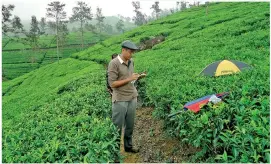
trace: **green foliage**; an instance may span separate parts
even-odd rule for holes
[[[171,120],[167,122],[172,128],[172,132],[179,136],[182,140],[182,144],[187,143],[197,147],[202,147],[201,156],[196,156],[202,160],[206,160],[210,157],[212,158],[216,155],[216,162],[269,162],[266,157],[269,152],[269,107],[270,109],[269,100],[269,89],[262,86],[267,82],[262,80],[265,73],[258,75],[255,70],[253,73],[244,73],[237,76],[240,77],[238,86],[228,83],[226,84],[228,88],[232,89],[231,94],[225,103],[215,106],[210,105],[206,107],[197,114],[195,114],[189,111],[185,112]],[[248,75],[252,78],[247,79]],[[243,82],[245,78],[247,81]],[[219,85],[216,82],[215,85]]]
[[[26,50],[24,51],[10,51],[2,52],[2,63],[5,64],[19,64],[26,63],[37,63],[42,61],[43,55],[46,52],[43,50],[37,51],[34,53],[30,50]]]
[[[116,29],[122,33],[124,32],[124,26],[123,22],[125,22],[123,20],[119,20],[116,25]]]
[[[16,16],[15,15],[11,22],[12,27],[13,29],[13,33],[14,31],[16,35],[17,34],[23,32],[23,25],[22,25],[20,17]]]
[[[39,66],[39,64],[37,63],[19,63],[17,64],[3,64],[2,71],[3,73],[2,74],[6,79],[7,77],[7,80],[13,79],[17,77],[25,74],[32,71],[33,70],[37,69]]]
[[[14,5],[2,5],[2,30],[3,34],[7,32],[8,32],[12,31],[10,22],[11,22],[11,17],[10,19],[11,15],[12,17],[11,10],[12,12],[15,7]]]
[[[115,156],[112,152],[117,152],[117,146],[116,142],[117,134],[115,129],[111,121],[108,117],[108,109],[110,109],[110,103],[97,105],[94,103],[98,98],[100,102],[101,97],[96,96],[104,92],[100,90],[92,89],[92,92],[80,91],[77,93],[68,93],[55,100],[54,103],[47,104],[30,112],[24,116],[24,120],[30,120],[26,121],[21,120],[20,124],[16,125],[9,129],[5,128],[4,133],[3,150],[4,162],[11,162],[77,162],[82,161],[87,162],[108,162],[113,160]],[[107,115],[107,119],[103,119],[105,115]]]
[[[120,36],[109,39],[73,56],[79,59],[109,61],[111,53],[120,52],[120,42],[128,39],[137,43],[149,37],[163,34],[167,37],[165,41],[152,47],[152,49],[138,52],[134,56],[136,72],[147,71],[147,77],[140,82],[140,95],[143,95],[144,103],[150,106],[155,106],[155,116],[166,119],[166,126],[171,133],[180,138],[182,143],[187,143],[201,148],[201,151],[193,156],[194,160],[214,162],[269,162],[269,109],[269,68],[270,41],[269,26],[269,17],[265,14],[269,12],[269,3],[211,3],[209,7],[208,15],[205,15],[205,6],[194,8],[180,12],[139,27]],[[253,66],[253,70],[247,71],[234,75],[215,78],[198,76],[201,71],[209,64],[215,61],[225,59],[242,61]],[[167,119],[168,114],[173,113],[183,108],[183,104],[198,98],[215,93],[225,92],[231,91],[227,101],[219,106],[207,106],[199,113],[195,115],[189,111],[179,115],[170,120]]]
[[[56,49],[41,49],[39,50],[33,50],[13,51],[6,51],[2,53],[3,61],[2,59],[3,67],[3,76],[9,80],[13,79],[31,71],[32,71],[40,67],[48,64],[57,61]],[[79,51],[79,48],[75,48],[69,47],[71,48],[60,48],[60,58],[66,58],[70,56],[71,56],[71,54]]]
[[[111,162],[120,157],[117,147],[117,141],[118,134],[110,119],[111,111],[111,103],[105,90],[105,83],[103,67],[95,63],[78,61],[71,59],[61,60],[60,64],[54,64],[48,65],[14,80],[3,83],[3,162],[34,162],[38,163],[47,162]]]
[[[3,49],[7,51],[2,51],[2,55],[3,59],[2,61],[4,69],[3,73],[6,80],[10,80],[43,66],[57,61],[56,46],[55,36],[49,35],[47,36],[43,35],[38,38],[38,45],[43,46],[40,50],[37,46],[36,49],[31,48],[29,44],[24,44],[25,41],[21,40],[20,42],[14,40],[10,42],[9,39],[3,39],[3,42],[9,42],[6,47]],[[83,49],[79,46],[81,43],[79,38],[81,34],[77,32],[71,33],[67,36],[66,42],[64,47],[59,47],[59,55],[60,59],[70,57],[73,53],[81,51]],[[100,38],[103,40],[109,36],[104,35],[98,36],[92,33],[86,32],[84,34],[85,42],[89,45],[95,44]],[[84,49],[88,48],[86,46]]]
[[[105,18],[102,13],[102,8],[97,7],[96,9],[96,13],[95,17],[97,18],[95,18],[97,21],[96,27],[99,29],[99,33],[101,33],[102,30],[104,25],[104,20]]]
[[[43,48],[50,48],[48,47],[55,48],[56,46],[56,44],[55,35],[41,35],[39,39],[38,40],[38,44]],[[104,34],[100,35],[95,34],[90,32],[85,32],[84,35],[84,39],[85,43],[89,44],[93,44],[99,41],[100,37],[103,41],[104,40],[110,36]],[[22,49],[31,48],[31,46],[26,44],[24,44],[23,40],[15,41],[15,40],[9,42],[6,47],[1,47],[4,49],[2,50],[7,50]],[[72,45],[81,44],[80,35],[82,35],[78,32],[72,32],[68,34],[66,40],[66,45]],[[4,44],[5,43],[9,41],[9,38],[3,38],[2,40]]]
[[[72,55],[73,59],[64,60],[57,64],[48,65],[8,82],[3,82],[3,161],[8,162],[109,162],[113,160],[113,154],[117,152],[115,142],[117,135],[109,120],[104,118],[110,117],[110,100],[106,99],[105,83],[103,66],[89,61],[105,64],[110,60],[111,53],[121,52],[120,43],[128,39],[138,43],[148,37],[161,35],[166,36],[165,41],[154,46],[150,49],[134,54],[136,72],[148,72],[146,77],[139,82],[139,93],[143,98],[144,105],[155,106],[154,116],[165,119],[165,126],[171,134],[180,138],[182,144],[188,144],[200,148],[200,152],[193,155],[192,161],[212,162],[264,162],[269,163],[270,146],[269,135],[270,124],[269,120],[270,98],[269,56],[270,52],[269,15],[269,3],[209,3],[208,15],[205,15],[205,7],[192,8],[169,16],[139,27],[122,35],[113,37],[93,46],[86,50]],[[212,62],[223,59],[238,60],[251,65],[253,69],[233,75],[214,78],[198,76],[202,69]],[[225,102],[215,106],[207,105],[197,114],[188,111],[169,119],[167,115],[183,109],[183,104],[206,95],[229,91],[229,95]],[[152,135],[151,129],[148,135]]]

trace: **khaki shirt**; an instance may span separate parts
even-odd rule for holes
[[[134,65],[133,60],[129,60],[127,66],[124,62],[120,57],[121,56],[119,56],[115,58],[109,63],[108,70],[108,80],[110,87],[112,87],[112,83],[115,81],[122,80],[132,76],[132,75],[134,71]],[[113,89],[112,102],[119,101],[130,101],[134,98],[138,96],[137,90],[136,89],[133,83],[130,82],[118,88],[112,88]]]

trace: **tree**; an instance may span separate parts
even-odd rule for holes
[[[14,11],[12,10],[16,7],[13,5],[6,5],[8,6],[2,5],[2,34],[5,34],[7,32],[12,31],[10,23],[11,23],[11,21],[10,17],[12,16],[11,11]]]
[[[40,23],[39,22],[40,28],[40,32],[41,34],[45,34],[46,26],[46,18],[42,17]]]
[[[69,35],[69,29],[68,31],[67,25],[68,21],[61,21],[59,25],[59,45],[61,48],[62,50],[64,46],[67,39],[68,33]]]
[[[189,6],[190,8],[195,6],[198,7],[199,7],[200,2],[198,1],[194,1],[194,3],[193,4],[189,4]]]
[[[88,20],[92,20],[93,16],[91,13],[91,7],[88,7],[86,3],[84,2],[79,1],[78,3],[77,1],[77,6],[73,8],[73,14],[70,18],[70,21],[73,22],[80,22],[80,29],[79,29],[81,33],[81,45],[83,49],[84,46],[84,29],[83,29],[85,22],[86,24]]]
[[[170,12],[171,14],[175,13],[174,8],[170,8]]]
[[[21,33],[24,32],[23,26],[21,22],[21,20],[18,16],[14,16],[14,18],[13,18],[11,23],[12,25],[12,30],[15,34],[16,38],[17,37],[19,36],[17,35]]]
[[[133,0],[132,4],[135,9],[134,12],[136,13],[136,17],[135,15],[132,20],[136,23],[135,24],[139,26],[144,24],[147,23],[147,19],[145,18],[147,18],[146,14],[143,14],[143,13],[139,11],[140,7],[140,2],[138,1],[134,2]]]
[[[186,9],[187,7],[187,3],[188,3],[190,2],[181,1],[177,1],[176,4],[176,11],[180,11],[181,10],[182,11]]]
[[[187,8],[186,3],[189,3],[187,2],[181,2],[181,11],[185,10]]]
[[[126,17],[119,14],[118,13],[118,18],[124,21],[129,22],[131,21],[131,18],[130,17]]]
[[[27,38],[24,38],[23,41],[24,41],[23,43],[30,45],[33,49],[34,54],[37,47],[39,47],[38,44],[38,40],[40,35],[41,35],[39,27],[39,24],[36,18],[36,16],[32,16],[31,19],[31,24],[29,32],[25,32],[24,34],[25,34]],[[36,61],[35,57],[33,56],[32,55],[31,60],[32,63]]]
[[[123,33],[124,31],[124,24],[123,20],[120,19],[117,23],[116,25],[116,29],[120,32]]]
[[[2,35],[4,35],[8,37],[6,33],[9,32],[13,31],[12,30],[10,23],[11,23],[11,17],[10,19],[11,15],[12,17],[11,10],[12,12],[15,7],[14,5],[6,5],[8,6],[2,5]],[[2,81],[3,81],[7,80],[6,75],[6,71],[5,73],[3,66],[2,68]],[[12,39],[13,38],[9,38],[6,43],[3,43],[2,44],[2,50]],[[3,42],[3,38],[2,41]]]
[[[33,44],[32,47],[35,48],[39,45],[37,44],[40,33],[40,30],[38,26],[39,26],[38,22],[36,18],[36,16],[32,16],[31,20],[31,24],[30,31],[28,36]]]
[[[97,28],[93,25],[89,23],[86,23],[85,25],[85,29],[92,32],[92,33],[97,34]]]
[[[133,1],[132,4],[135,9],[135,10],[139,10],[140,8],[140,2],[138,1],[134,2],[136,1]]]
[[[50,25],[51,27],[55,27],[56,34],[57,46],[57,50],[58,64],[59,62],[59,37],[60,37],[59,33],[59,29],[60,25],[64,22],[62,22],[66,17],[66,12],[64,10],[65,4],[63,4],[58,1],[54,1],[47,5],[50,7],[46,8],[47,10],[46,16],[49,18],[52,18],[54,20]]]
[[[40,32],[40,30],[38,26],[39,26],[39,24],[37,20],[36,16],[32,16],[31,18],[31,22],[30,33],[32,33],[36,35],[38,35]]]
[[[14,5],[6,5],[8,6],[2,5],[2,35],[7,37],[9,38],[6,42],[2,44],[2,49],[12,40],[14,39],[10,37],[6,34],[9,32],[12,32],[13,30],[11,26],[11,21],[12,21],[10,17],[12,16],[11,12],[11,10],[12,12],[15,7]]]
[[[157,19],[158,19],[160,11],[161,12],[162,11],[159,7],[159,1],[156,1],[152,6],[150,9],[153,9],[153,13],[155,13],[156,20]]]
[[[100,35],[101,33],[101,32],[104,26],[103,22],[105,18],[102,14],[102,9],[98,7],[97,6],[96,17],[97,22],[98,21],[96,25],[98,27],[99,31]]]
[[[149,22],[155,20],[155,14],[153,12],[152,14],[146,17],[146,21]]]
[[[160,17],[164,17],[173,13],[171,11],[173,10],[174,13],[174,11],[171,7],[171,9],[165,9],[161,11],[160,16]]]
[[[108,34],[112,34],[113,33],[113,29],[112,25],[108,24],[105,24],[104,27],[104,31],[108,33]]]
[[[208,15],[208,10],[209,2],[207,2],[209,1],[205,2],[206,10],[206,15]]]
[[[124,20],[125,18],[125,17],[119,14],[118,13],[118,18]]]
[[[76,27],[72,27],[72,31],[71,29],[72,32],[77,32],[78,31]]]
[[[130,22],[131,20],[131,18],[130,17],[126,17],[125,20],[126,22]]]
[[[67,25],[68,21],[60,21],[58,24],[58,35],[54,38],[52,39],[52,43],[57,43],[58,57],[58,58],[60,57],[59,53],[61,49],[59,48],[63,48],[64,44],[65,44],[67,36],[69,33],[69,29],[68,31]],[[56,28],[56,23],[51,21],[48,21],[48,26],[51,30],[55,31],[57,27]]]
[[[47,33],[51,35],[55,35],[55,37],[56,37],[55,33],[56,35],[56,26],[55,22],[48,20],[46,23],[47,28],[46,31]]]
[[[176,8],[175,10],[177,13],[180,9],[180,2],[178,0],[176,3]]]

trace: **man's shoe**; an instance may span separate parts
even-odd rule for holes
[[[125,152],[138,153],[139,151],[139,149],[133,147],[131,148],[125,148]]]

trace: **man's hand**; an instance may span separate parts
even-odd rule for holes
[[[143,72],[143,73],[140,74],[140,77],[145,77],[147,74]]]
[[[141,74],[140,72],[140,75],[138,79],[138,80],[142,78],[146,77],[147,73],[146,75],[146,72],[142,72]]]
[[[130,78],[131,80],[129,81],[133,81],[138,79],[140,75],[137,73],[133,73],[133,74]]]
[[[137,73],[133,73],[133,75],[125,79],[117,81],[114,81],[111,86],[113,88],[117,88],[127,84],[127,83],[132,82],[132,83],[137,80],[140,75]]]

